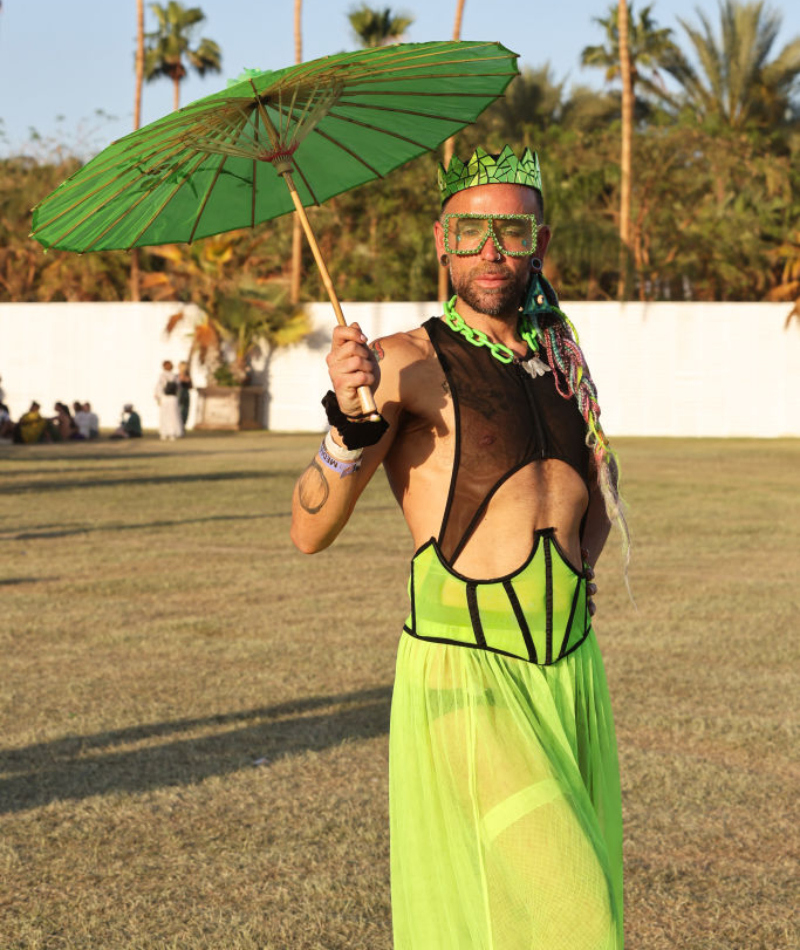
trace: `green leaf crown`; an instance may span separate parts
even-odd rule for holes
[[[507,144],[498,156],[489,155],[480,145],[465,164],[457,156],[453,156],[447,171],[440,162],[438,169],[438,182],[442,204],[454,194],[465,189],[481,185],[505,183],[522,185],[534,188],[542,192],[541,175],[537,154],[526,147],[519,160]]]

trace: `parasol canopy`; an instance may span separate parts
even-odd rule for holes
[[[251,227],[304,206],[313,205],[387,173],[432,149],[470,123],[504,91],[517,72],[516,55],[495,42],[436,42],[392,46],[335,55],[276,71],[250,71],[222,91],[199,100],[111,144],[34,208],[32,236],[46,247],[82,252],[184,242],[243,227]],[[288,189],[277,180],[284,176]]]

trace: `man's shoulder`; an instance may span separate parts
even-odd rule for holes
[[[435,356],[435,352],[429,336],[423,325],[376,339],[369,346],[379,363],[385,359],[405,365],[420,361],[428,360]]]
[[[441,381],[441,371],[435,349],[425,328],[421,326],[377,339],[370,346],[378,364],[380,382],[375,397],[384,406],[394,404],[416,416],[427,416],[431,405],[435,402]]]

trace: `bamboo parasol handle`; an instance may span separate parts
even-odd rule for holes
[[[325,288],[332,304],[338,324],[342,326],[347,326],[339,300],[329,272],[294,182],[290,171],[276,169],[285,180],[297,213],[316,262],[321,274]],[[377,410],[372,391],[368,386],[358,387],[358,394],[363,413],[377,416]]]

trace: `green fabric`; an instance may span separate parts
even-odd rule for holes
[[[270,161],[288,155],[296,168],[295,181],[303,205],[318,203],[388,172],[435,147],[471,122],[504,91],[517,72],[516,55],[497,43],[442,42],[400,45],[340,54],[274,72],[255,72],[215,94],[199,100],[111,144],[36,207],[32,235],[46,247],[83,251],[183,242],[262,222],[291,211],[294,204]]]
[[[491,652],[403,637],[399,648],[390,729],[390,789],[392,904],[394,950],[623,950],[621,802],[613,721],[602,663],[593,633],[579,648],[553,665],[543,666]]]
[[[578,646],[591,629],[586,590],[587,580],[570,565],[549,533],[542,533],[527,564],[507,579],[527,623],[528,630],[535,649],[535,661],[541,664],[554,662]],[[474,646],[478,643],[470,619],[466,581],[456,574],[445,562],[436,543],[430,542],[416,554],[412,563],[412,610],[406,622],[406,630],[418,637],[459,642]],[[475,584],[475,594],[482,633],[487,647],[525,659],[531,658],[503,580],[480,581]]]
[[[623,950],[621,795],[613,719],[601,656],[587,616],[572,629],[567,618],[577,589],[585,613],[585,582],[560,554],[553,539],[543,532],[529,562],[507,579],[514,587],[537,650],[546,651],[548,573],[551,578],[553,632],[569,627],[561,657],[546,666],[531,662],[502,581],[467,581],[444,564],[433,542],[419,550],[412,565],[412,614],[406,626],[418,635],[402,637],[398,655],[390,728],[390,788],[392,907],[395,950]],[[477,647],[466,594],[467,585],[473,585],[486,646],[518,655],[510,656]],[[448,639],[448,644],[420,638],[423,633]],[[549,570],[544,551],[551,542]]]

